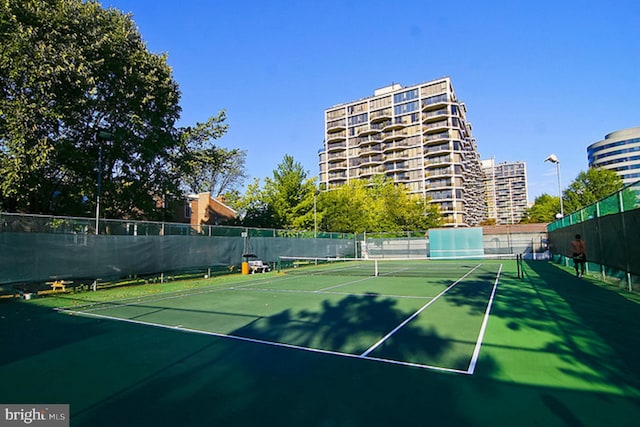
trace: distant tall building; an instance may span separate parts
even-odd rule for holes
[[[466,122],[466,105],[458,100],[448,77],[408,87],[396,84],[376,90],[373,96],[325,109],[325,136],[324,147],[319,153],[320,183],[326,189],[336,188],[354,179],[366,179],[383,173],[397,183],[403,183],[411,193],[421,195],[439,206],[447,226],[475,226],[484,219],[486,211],[480,161],[470,123]]]
[[[640,126],[626,129],[613,132],[605,136],[604,140],[591,144],[587,148],[588,163],[589,167],[599,167],[615,171],[622,179],[625,185],[637,182],[640,178]]]
[[[526,173],[526,164],[523,162],[507,162],[496,164],[494,160],[482,160],[482,165],[485,178],[485,192],[487,204],[487,218],[494,218],[499,225],[514,224],[518,223],[525,215],[528,204],[528,197]]]

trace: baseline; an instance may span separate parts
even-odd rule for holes
[[[199,334],[240,341],[270,346],[304,351],[308,352],[362,360],[368,360],[382,363],[391,364],[458,374],[469,375],[469,372],[457,369],[436,366],[376,357],[367,357],[365,358],[360,355],[329,350],[319,349],[291,344],[277,342],[214,332],[182,327],[181,325],[172,326],[164,324],[117,317],[85,312],[81,312],[70,310],[57,310],[61,313],[98,318],[103,319],[159,328],[175,331]]]

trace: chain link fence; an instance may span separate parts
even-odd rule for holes
[[[614,280],[625,284],[628,290],[640,290],[640,246],[637,241],[640,231],[640,181],[626,187],[610,196],[548,225],[550,251],[555,261],[567,265],[571,264],[570,244],[576,234],[580,234],[587,243],[587,268],[589,272],[599,274],[603,280]]]
[[[331,258],[424,258],[429,256],[429,240],[427,231],[354,234],[204,225],[193,226],[188,224],[100,219],[97,231],[95,219],[0,213],[0,286],[60,280],[72,280],[77,283],[90,283],[97,279],[107,281],[125,278],[200,272],[204,274],[238,272],[243,261],[258,259],[273,266],[280,256]],[[483,235],[485,250],[487,255],[522,253],[530,258],[543,259],[546,255],[546,233],[510,231]]]

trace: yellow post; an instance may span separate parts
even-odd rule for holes
[[[249,263],[247,262],[242,262],[241,272],[244,276],[245,275],[249,274]]]

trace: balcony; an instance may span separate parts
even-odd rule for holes
[[[348,159],[347,158],[347,150],[337,152],[329,153],[328,152],[327,159],[330,162],[335,162]]]
[[[342,160],[342,161],[333,162],[329,162],[328,165],[327,170],[333,172],[334,172],[347,169],[347,164],[346,160]]]
[[[425,178],[427,178],[430,180],[435,178],[450,177],[452,176],[452,169],[449,167],[437,167],[439,168],[435,168],[427,169],[425,172]]]
[[[447,141],[450,139],[449,134],[448,132],[441,132],[443,133],[425,135],[424,140],[425,144],[429,144],[434,142],[438,142]]]
[[[362,156],[381,154],[382,152],[382,148],[380,144],[376,144],[378,145],[371,145],[360,148],[359,155]]]
[[[431,198],[431,200],[435,202],[450,201],[454,201],[454,195],[452,190],[447,190],[435,189],[427,188],[426,193],[427,197]]]
[[[364,167],[358,170],[356,176],[359,178],[365,178],[380,174],[384,172],[383,168],[379,166],[376,166],[372,167]]]
[[[440,144],[438,145],[428,146],[424,148],[424,151],[425,157],[428,156],[430,157],[436,155],[441,155],[445,153],[450,153],[452,150],[449,145],[450,144]]]
[[[400,140],[406,138],[407,134],[404,130],[395,130],[387,132],[383,132],[382,137],[382,141],[386,143],[387,142]]]
[[[403,172],[399,173],[391,173],[394,171],[387,171],[387,176],[397,183],[400,182],[408,182],[411,178]]]
[[[367,145],[369,145],[380,144],[381,140],[380,134],[376,133],[377,134],[370,135],[363,137],[357,138],[356,141],[359,147],[363,147]]]
[[[421,108],[423,112],[436,110],[444,107],[448,105],[448,98],[447,94],[442,94],[434,96],[423,99]]]
[[[335,142],[338,141],[342,141],[346,140],[346,131],[341,131],[343,132],[332,133],[328,133],[326,139],[327,143]]]
[[[331,152],[340,151],[346,149],[346,141],[342,141],[338,142],[332,142],[327,144],[327,152]]]
[[[398,161],[393,161],[385,164],[385,168],[387,173],[401,172],[405,172],[409,170],[409,168],[407,164],[408,163],[403,161],[397,162]]]
[[[437,157],[429,158],[425,159],[425,166],[427,167],[444,165],[448,165],[453,163],[452,159],[448,156],[439,156],[441,157]]]
[[[446,120],[436,121],[438,122],[428,123],[423,125],[423,132],[425,135],[428,134],[441,133],[446,132],[449,128],[449,124],[448,120],[444,119]]]
[[[346,122],[343,118],[342,120],[335,121],[327,123],[327,133],[332,133],[336,132],[345,131],[346,129]]]
[[[446,178],[434,179],[426,179],[425,182],[426,188],[435,189],[452,189],[453,187],[450,176]]]
[[[398,141],[394,141],[382,144],[383,151],[385,154],[406,150],[407,148],[407,144],[402,140]]]
[[[329,182],[333,182],[337,181],[339,182],[346,181],[347,177],[346,176],[346,172],[338,172],[334,173],[329,173],[328,176],[328,180]]]
[[[449,112],[447,108],[443,108],[441,109],[427,112],[422,114],[422,119],[423,123],[428,123],[441,120],[449,115]]]
[[[363,137],[365,136],[374,134],[379,132],[379,130],[374,127],[370,126],[366,125],[368,126],[362,126],[359,130],[357,134],[358,137]]]
[[[375,165],[380,165],[383,161],[383,159],[381,155],[371,155],[373,156],[363,157],[361,159],[362,161],[360,165],[362,167],[370,166]]]
[[[409,158],[409,157],[408,153],[404,152],[393,152],[395,153],[387,154],[383,154],[383,158],[385,162],[386,163],[390,163],[398,161],[403,161]]]
[[[371,112],[370,115],[370,119],[371,123],[378,123],[386,121],[390,121],[392,117],[392,110],[390,109],[386,109],[384,110],[380,110]]]
[[[392,122],[390,121],[384,125],[383,131],[386,132],[390,132],[396,130],[403,129],[407,126],[406,125],[400,122],[395,122],[397,121]]]

